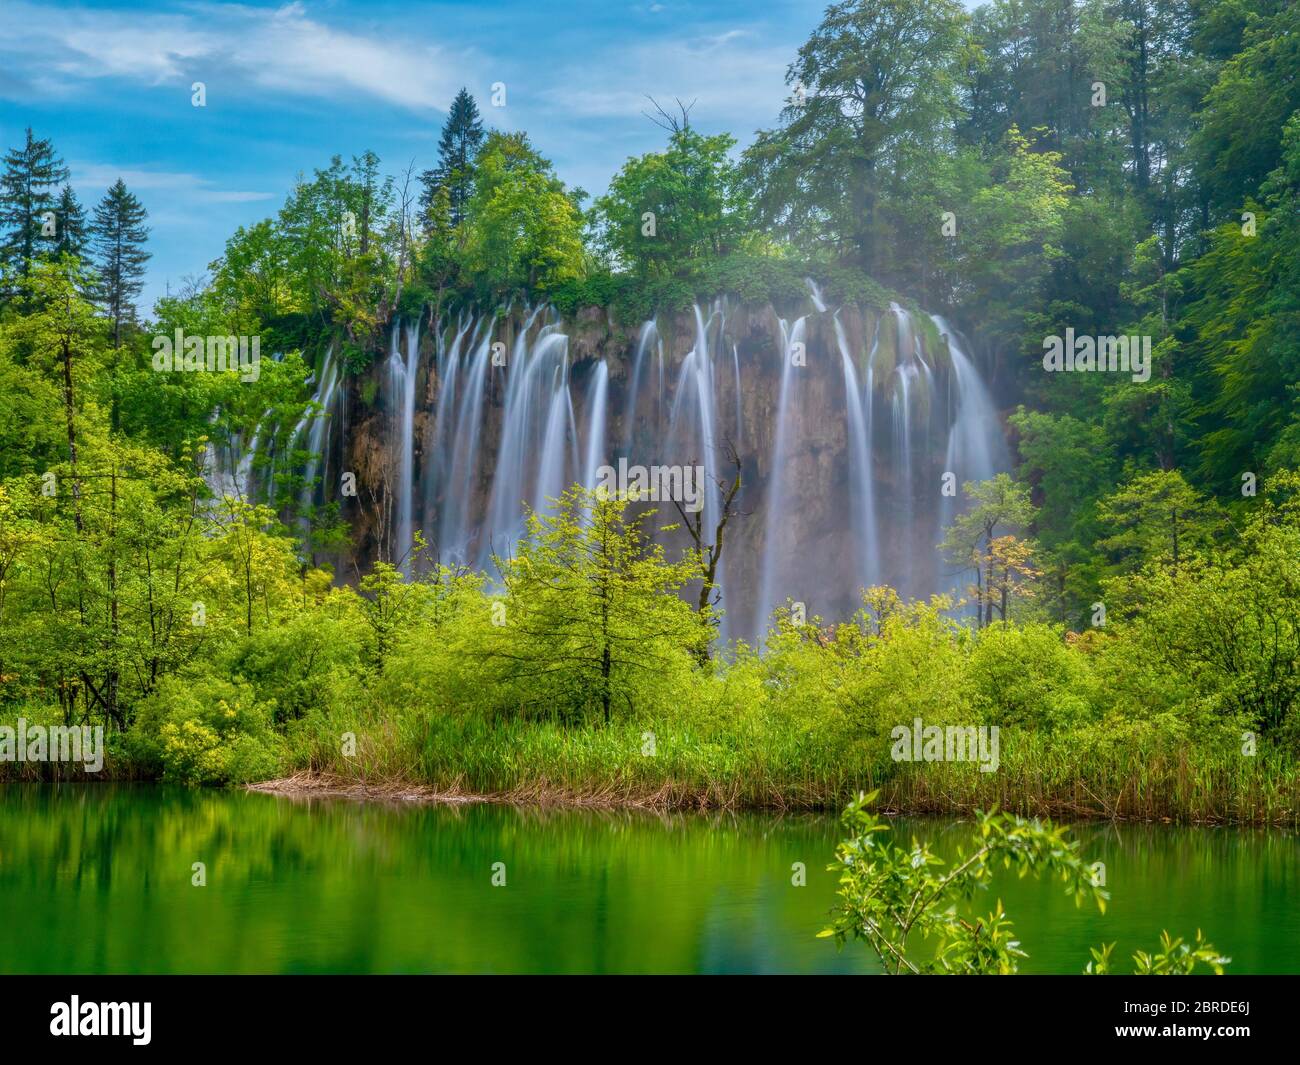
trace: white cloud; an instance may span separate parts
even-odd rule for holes
[[[554,109],[592,118],[626,118],[645,122],[640,113],[653,108],[646,96],[651,96],[671,110],[677,98],[687,105],[696,100],[692,120],[710,125],[727,123],[743,141],[751,130],[774,121],[788,92],[782,78],[795,52],[794,45],[763,45],[758,35],[749,30],[737,29],[715,35],[672,39],[648,39],[628,47],[624,42],[602,54],[588,56],[556,80],[563,88],[546,89],[542,95]]]
[[[271,192],[228,190],[218,188],[208,179],[192,173],[117,167],[111,164],[97,163],[79,163],[74,161],[70,165],[73,187],[95,193],[95,198],[120,178],[133,193],[163,192],[183,194],[189,203],[232,203],[253,202],[271,199],[276,195]]]
[[[327,97],[359,93],[413,110],[444,109],[475,59],[471,52],[450,50],[434,44],[369,35],[329,26],[310,17],[303,3],[291,3],[276,9],[204,4],[190,6],[185,14],[160,14],[126,10],[44,8],[20,1],[0,4],[7,33],[0,46],[5,65],[28,68],[28,77],[45,91],[64,93],[89,79],[119,78],[151,85],[176,84],[187,88],[192,80],[205,81],[211,105],[222,91],[237,93],[248,87],[299,96]]]

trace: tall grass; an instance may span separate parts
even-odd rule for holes
[[[882,804],[907,812],[953,812],[996,807],[1027,816],[1284,825],[1300,825],[1300,761],[1286,748],[1263,748],[1256,757],[1246,757],[1220,744],[1151,745],[1138,743],[1100,747],[1071,743],[1049,735],[1031,733],[1004,747],[1002,764],[996,773],[983,773],[968,763],[924,763],[903,765],[882,784]]]
[[[650,733],[640,724],[566,726],[550,723],[404,715],[359,725],[356,756],[344,758],[332,743],[320,742],[298,765],[352,779],[418,783],[442,792],[468,793],[524,801],[687,808],[839,809],[856,791],[880,788],[883,808],[902,813],[957,813],[996,807],[1028,816],[1300,825],[1300,763],[1291,751],[1266,747],[1251,759],[1217,745],[1155,743],[1089,744],[1070,734],[1022,733],[1003,745],[1000,769],[987,774],[970,762],[893,763],[879,744],[829,744],[806,732],[768,728],[705,735],[683,728]]]

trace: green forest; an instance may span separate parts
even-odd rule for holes
[[[831,5],[786,72],[787,104],[766,129],[706,135],[692,100],[646,102],[663,147],[625,162],[598,197],[568,185],[527,134],[492,129],[467,88],[452,103],[431,169],[388,173],[376,154],[311,161],[276,214],[234,232],[206,274],[146,308],[138,305],[150,256],[147,200],[118,179],[96,204],[80,204],[58,146],[33,129],[3,157],[0,214],[0,722],[105,726],[108,778],[226,786],[308,774],[518,799],[674,807],[837,808],[862,789],[893,810],[1297,824],[1300,810],[1300,7],[1282,0],[996,0],[969,13],[957,0],[852,0]],[[205,475],[216,448],[253,434],[270,410],[284,433],[314,417],[311,378],[329,348],[369,396],[395,320],[448,320],[465,310],[544,300],[568,317],[595,306],[628,323],[722,294],[755,306],[806,300],[809,276],[835,304],[920,307],[955,321],[1005,385],[1014,472],[963,487],[967,507],[944,534],[944,557],[969,575],[972,615],[944,596],[910,601],[888,587],[862,588],[858,615],[837,623],[779,608],[762,647],[720,640],[715,605],[682,592],[708,572],[709,542],[676,552],[650,536],[643,509],[571,488],[556,511],[537,514],[497,582],[465,569],[374,560],[359,573],[334,571],[353,534],[337,504],[303,506],[312,455],[274,471],[271,503],[218,495]],[[1001,767],[891,759],[891,730],[914,720],[1001,728]],[[1150,380],[1119,374],[1043,373],[1044,338],[1067,333],[1151,337]],[[262,338],[258,374],[157,372],[155,338],[183,334]],[[67,779],[80,768],[0,760],[0,776]]]

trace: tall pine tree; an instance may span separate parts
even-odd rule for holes
[[[99,278],[98,298],[110,318],[115,349],[121,346],[122,326],[134,316],[133,300],[143,289],[144,265],[151,256],[143,247],[150,231],[144,224],[148,213],[119,177],[96,208],[90,230]]]
[[[427,215],[431,206],[436,202],[437,190],[441,187],[447,188],[451,225],[458,225],[464,216],[465,207],[472,191],[475,157],[484,137],[479,111],[473,98],[466,88],[461,88],[453,101],[439,141],[439,166],[420,175],[425,188],[421,197],[421,205]]]
[[[0,227],[3,231],[3,242],[0,246],[0,261],[14,268],[21,277],[26,277],[37,254],[52,247],[55,237],[43,234],[50,213],[56,211],[54,189],[69,176],[68,169],[55,151],[51,140],[35,138],[29,126],[23,148],[7,151],[0,180]]]
[[[71,254],[79,258],[84,257],[87,241],[87,224],[83,209],[71,186],[66,184],[61,191],[56,208],[57,227],[54,250],[55,255]]]

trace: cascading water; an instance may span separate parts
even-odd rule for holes
[[[944,460],[945,471],[953,473],[958,487],[991,478],[999,471],[1009,469],[1009,454],[992,396],[956,333],[941,316],[932,316],[932,320],[942,336],[946,338],[951,362],[954,387],[950,390],[951,420]],[[942,501],[940,524],[945,527],[953,521],[959,508],[957,496],[947,496]],[[953,579],[949,590],[958,593],[960,581]]]
[[[942,472],[954,472],[959,483],[987,478],[1007,467],[1008,455],[995,405],[975,363],[943,319],[925,321],[896,304],[878,314],[831,306],[812,282],[808,301],[786,320],[754,314],[720,300],[707,309],[696,305],[690,320],[646,320],[623,356],[609,347],[572,346],[565,324],[551,307],[517,308],[436,323],[423,364],[417,324],[393,329],[383,373],[390,556],[406,570],[417,526],[444,562],[493,572],[493,556],[508,556],[524,533],[527,508],[541,509],[575,482],[592,488],[605,464],[704,466],[700,521],[706,543],[711,541],[724,504],[718,482],[730,482],[732,447],[745,470],[719,573],[724,638],[761,638],[773,608],[792,598],[830,621],[852,613],[861,587],[884,582],[913,597],[951,589],[954,577],[940,565],[935,546],[960,503],[939,493]],[[320,456],[346,453],[338,416],[346,389],[339,355],[326,352],[315,379],[315,413],[296,428],[294,446]],[[656,504],[659,524],[680,522],[671,501]],[[313,456],[304,471],[314,482],[326,458]],[[681,530],[664,536],[670,551],[687,543]]]
[[[552,500],[557,499],[569,484],[565,472],[575,470],[576,461],[567,461],[573,453],[570,446],[576,447],[576,431],[572,400],[568,379],[569,366],[567,351],[550,371],[551,381],[540,454],[531,506],[533,511],[541,513],[548,511]]]
[[[414,482],[414,420],[416,379],[418,367],[419,332],[418,321],[405,329],[405,353],[399,347],[400,326],[396,324],[391,332],[388,364],[388,393],[390,408],[394,413],[391,446],[397,457],[394,470],[398,488],[394,493],[391,557],[405,575],[410,575],[412,565]]]
[[[506,392],[495,468],[492,473],[486,537],[478,546],[479,569],[491,569],[492,555],[507,555],[525,531],[525,507],[545,508],[547,495],[554,496],[567,487],[566,476],[577,477],[577,469],[564,470],[565,436],[573,416],[568,384],[568,337],[558,330],[558,320],[547,321],[530,342],[530,332],[541,310],[532,312],[519,334],[506,371]]]
[[[717,321],[720,334],[725,327],[725,310],[719,302],[706,320],[698,304],[694,308],[694,345],[682,361],[670,410],[667,436],[660,455],[652,457],[651,461],[671,465],[704,467],[700,520],[706,537],[717,526],[722,506],[720,482],[731,475],[723,466],[725,459],[723,441],[719,434],[719,406],[709,333],[712,322]],[[724,597],[730,560],[724,554],[715,577],[715,592]],[[725,640],[733,630],[733,620],[725,607],[720,630]],[[675,521],[676,513],[670,503],[660,503],[660,511]]]
[[[453,332],[434,331],[435,353],[433,369],[438,390],[434,417],[426,424],[425,460],[421,474],[422,526],[438,533],[431,541],[440,561],[448,562],[448,546],[452,541],[449,527],[455,515],[465,513],[465,508],[448,507],[445,486],[450,477],[456,420],[452,415],[458,387],[458,374],[461,364],[460,352],[467,335],[473,336],[476,320],[461,315]]]
[[[630,456],[635,453],[638,429],[645,427],[650,434],[658,432],[662,409],[663,355],[655,319],[650,319],[643,324],[639,333],[627,395],[625,421],[626,425],[623,444],[624,453]],[[642,385],[646,371],[645,364],[649,353],[653,349],[657,360],[656,379],[658,387],[654,409],[648,416],[641,410]]]
[[[842,324],[837,314],[834,321],[834,329],[842,364],[849,438],[849,483],[850,511],[857,550],[858,584],[863,588],[879,583],[881,566],[878,550],[872,454],[872,422],[873,404],[871,367],[867,367],[865,391],[859,385],[857,368]]]
[[[792,399],[792,377],[803,348],[806,317],[801,317],[790,327],[784,319],[780,319],[782,364],[773,451],[771,456],[767,495],[767,514],[761,570],[761,588],[755,630],[769,617],[777,602],[778,571],[783,568],[781,563],[793,561],[800,547],[787,532],[794,527],[789,520],[785,495],[790,444],[790,430],[788,413]],[[793,599],[804,602],[797,594]]]
[[[326,351],[323,361],[315,405],[317,410],[306,432],[305,447],[309,454],[300,502],[305,522],[317,495],[317,478],[328,452],[326,444],[334,413],[335,400],[339,393],[340,376],[336,348],[332,346]]]
[[[459,337],[449,356],[446,413],[440,412],[438,429],[442,429],[441,418],[447,418],[445,443],[450,452],[436,468],[441,475],[443,492],[438,535],[435,541],[441,561],[447,564],[465,565],[473,561],[470,552],[474,528],[471,523],[473,515],[473,496],[479,465],[479,451],[484,411],[487,405],[485,391],[488,375],[491,351],[491,334],[484,328],[480,334],[476,328],[470,343],[467,369],[455,420],[449,418],[456,396],[456,387],[459,381]]]
[[[609,372],[607,363],[602,359],[597,363],[590,389],[590,396],[584,420],[587,434],[587,444],[583,466],[582,485],[589,490],[594,490],[597,484],[599,468],[606,464],[605,450],[606,444]]]
[[[897,509],[902,527],[909,528],[913,526],[914,476],[912,460],[912,428],[913,408],[910,384],[916,373],[914,367],[901,362],[894,370],[890,406],[893,437],[893,468],[889,486],[890,501]],[[898,575],[898,585],[908,595],[912,591],[914,568],[913,543],[903,544],[901,554],[903,562]]]

